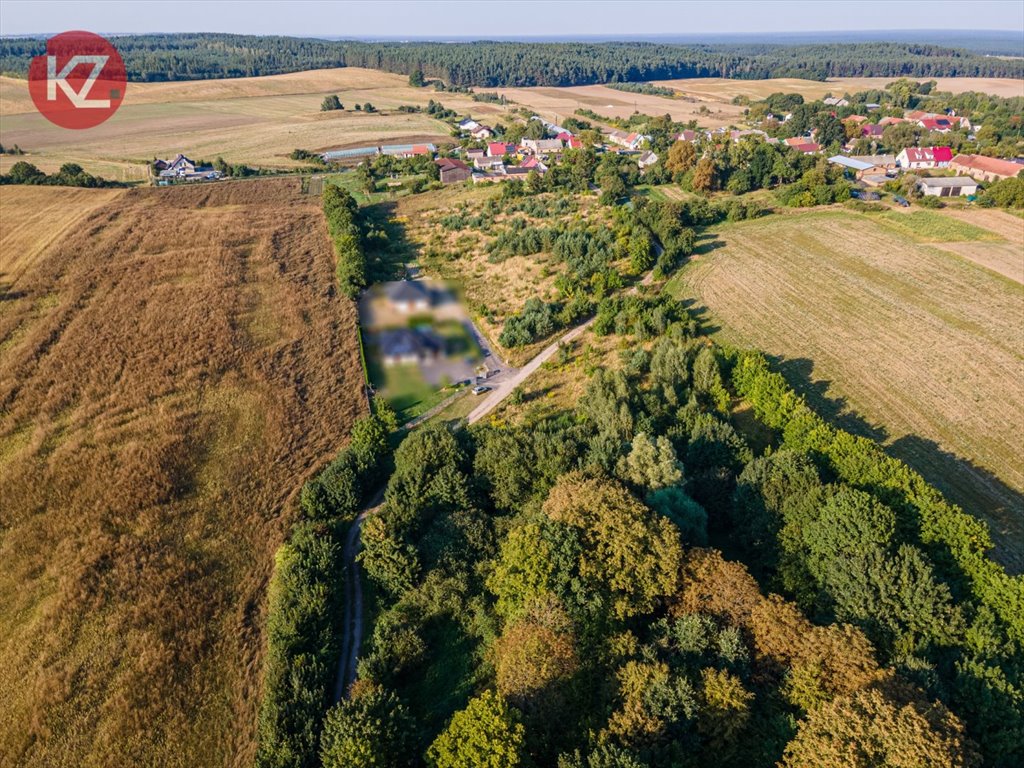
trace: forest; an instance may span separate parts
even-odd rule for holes
[[[811,410],[759,352],[744,352],[710,343],[686,308],[665,296],[643,292],[600,302],[594,332],[619,338],[618,358],[593,367],[567,350],[558,365],[587,382],[584,396],[566,410],[527,410],[464,430],[435,422],[398,439],[386,409],[358,424],[351,446],[302,492],[302,521],[279,562],[271,597],[279,617],[311,624],[271,630],[295,649],[271,653],[267,692],[277,694],[261,715],[260,766],[557,766],[561,768],[645,768],[715,764],[726,766],[1016,766],[1023,760],[1024,586],[985,556],[991,544],[985,525],[947,502],[918,475],[870,441],[835,428]],[[337,569],[337,538],[375,483],[386,480],[383,507],[363,524],[361,563],[370,581],[372,628],[360,656],[357,681],[343,702],[327,708],[332,639],[322,617],[336,614],[339,585],[322,575]],[[305,577],[290,571],[305,558]]]
[[[1022,77],[1024,61],[983,56],[961,49],[935,45],[885,42],[801,45],[744,44],[680,45],[633,42],[607,43],[555,43],[481,42],[465,43],[336,41],[280,37],[202,33],[186,34],[117,36],[116,46],[125,63],[130,81],[140,82],[260,76],[321,68],[356,66],[407,75],[421,74],[457,86],[559,86],[696,77],[722,77],[748,79],[792,77],[820,80],[830,77],[875,76],[955,76]],[[45,52],[45,40],[38,38],[0,38],[0,73],[25,77],[30,59]]]

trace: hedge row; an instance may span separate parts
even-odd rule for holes
[[[340,290],[351,298],[356,298],[367,283],[367,266],[362,244],[362,232],[358,219],[358,207],[353,197],[345,190],[331,184],[326,184],[323,193],[323,208],[336,257],[336,274]]]
[[[304,486],[300,499],[302,518],[293,530],[289,541],[278,550],[269,592],[268,641],[263,692],[258,725],[257,768],[302,768],[315,766],[323,717],[329,705],[340,651],[340,622],[344,592],[343,536],[346,529],[373,488],[388,472],[392,451],[388,436],[395,430],[395,415],[382,406],[374,414],[355,422],[350,444],[321,472]]]
[[[750,403],[759,419],[769,427],[780,432],[787,447],[817,456],[842,481],[873,494],[897,511],[914,518],[921,543],[929,547],[937,561],[950,570],[959,570],[966,579],[975,598],[1001,618],[1010,637],[1019,645],[1024,644],[1024,578],[1011,576],[985,554],[993,546],[986,524],[947,501],[917,473],[901,461],[886,455],[877,443],[830,426],[808,406],[780,374],[771,372],[766,358],[758,351],[739,354],[732,376],[735,391]]]

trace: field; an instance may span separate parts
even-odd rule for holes
[[[674,120],[685,122],[696,119],[702,127],[715,128],[742,122],[743,108],[726,103],[712,95],[694,93],[678,99],[620,91],[601,85],[566,87],[544,87],[497,89],[500,93],[520,104],[527,105],[543,117],[555,122],[574,115],[576,108],[589,109],[602,116],[627,118],[636,111],[647,114],[659,115],[670,114]]]
[[[793,214],[722,226],[712,230],[696,256],[668,286],[680,297],[692,300],[724,341],[758,347],[778,358],[782,370],[823,412],[831,412],[842,426],[878,438],[964,508],[989,520],[997,546],[996,557],[1017,573],[1024,569],[1024,469],[1020,461],[1020,442],[1024,429],[1024,405],[1019,394],[1024,365],[1024,288],[922,240],[941,238],[942,228],[913,238],[884,221],[860,214],[830,211]],[[928,220],[913,227],[923,231]]]
[[[446,106],[483,117],[501,112],[502,106],[473,102],[468,95],[437,93],[431,88],[410,88],[405,77],[366,69],[344,68],[261,77],[220,80],[129,84],[123,105],[109,121],[89,131],[67,131],[52,125],[34,111],[24,80],[0,77],[0,144],[17,144],[32,156],[23,158],[49,170],[68,160],[80,163],[85,169],[116,178],[137,178],[143,165],[155,156],[164,157],[183,151],[195,160],[224,156],[225,160],[259,166],[287,168],[301,165],[286,157],[295,147],[314,150],[379,142],[440,141],[449,138],[451,128],[425,114],[395,112],[397,105],[426,105],[430,99],[441,100]],[[320,104],[326,94],[337,94],[347,110],[320,113]],[[355,112],[354,105],[371,102],[379,113]]]
[[[676,88],[686,95],[693,97],[727,102],[736,96],[746,96],[752,99],[762,99],[773,93],[780,92],[800,93],[807,99],[818,99],[830,93],[836,95],[883,88],[895,78],[889,77],[883,78],[862,77],[858,78],[832,78],[824,82],[791,78],[782,78],[762,80],[738,80],[718,78],[684,79],[655,81],[654,84]],[[1004,97],[1024,96],[1024,80],[1004,78],[941,77],[934,78],[937,82],[937,90],[956,93],[976,91]],[[917,80],[932,79],[922,77]]]
[[[5,187],[0,199],[6,272],[18,267],[0,299],[0,626],[0,764],[24,766],[251,766],[262,670],[265,593],[275,553],[294,517],[294,500],[301,483],[344,443],[351,422],[365,410],[353,306],[333,291],[333,259],[318,199],[298,193],[298,180],[274,180],[121,192]],[[10,262],[9,242],[21,250]]]

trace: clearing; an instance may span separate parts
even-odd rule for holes
[[[334,292],[333,257],[318,197],[300,194],[298,179],[282,179],[122,191],[5,187],[0,204],[4,234],[37,249],[0,300],[0,552],[5,567],[0,572],[0,764],[26,766],[78,765],[247,766],[252,764],[265,642],[265,592],[275,553],[293,520],[294,498],[303,481],[342,445],[352,422],[365,411],[354,304]],[[69,194],[86,214],[54,240],[47,217],[23,218],[32,207],[67,206]]]
[[[668,285],[668,290],[706,310],[706,321],[725,342],[760,348],[779,359],[780,370],[825,414],[831,414],[842,427],[876,437],[962,507],[988,520],[997,545],[994,556],[1016,573],[1024,568],[1024,467],[1019,459],[1024,412],[1021,383],[1024,378],[1024,287],[946,251],[957,243],[926,243],[873,216],[834,210],[788,214],[709,229],[697,254]]]

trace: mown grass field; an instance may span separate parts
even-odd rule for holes
[[[799,93],[809,100],[820,98],[830,93],[836,95],[883,88],[896,77],[856,77],[852,78],[831,78],[826,81],[817,81],[792,78],[781,78],[758,80],[735,80],[719,78],[704,78],[655,81],[655,84],[676,88],[686,94],[701,98],[729,101],[736,96],[746,96],[752,99],[763,99],[772,93],[785,92]],[[957,93],[976,91],[1004,97],[1024,96],[1024,80],[1008,78],[962,77],[936,77],[937,85],[936,90]]]
[[[433,98],[446,106],[493,121],[502,110],[502,106],[475,102],[466,94],[437,93],[431,88],[410,88],[406,77],[358,68],[341,68],[253,78],[163,83],[131,83],[127,89],[124,104],[108,122],[88,131],[66,131],[47,122],[34,110],[24,81],[0,76],[0,142],[6,146],[17,144],[31,156],[20,158],[51,169],[66,161],[77,162],[90,171],[117,178],[129,178],[154,157],[166,157],[182,151],[195,160],[223,157],[230,162],[285,169],[302,165],[287,158],[294,148],[314,150],[379,142],[439,141],[450,137],[450,126],[423,113],[396,113],[398,105],[425,105]],[[346,111],[320,112],[321,101],[327,94],[338,94]],[[379,113],[354,112],[354,104],[373,103]],[[120,167],[125,163],[137,170]]]
[[[365,411],[354,306],[333,291],[333,256],[318,198],[300,194],[298,180],[264,180],[123,192],[4,187],[0,207],[4,235],[37,250],[0,299],[0,633],[0,765],[35,767],[64,765],[251,766],[262,675],[265,590],[277,549],[293,519],[295,497],[303,481],[343,444],[352,421]],[[51,241],[53,220],[28,213],[71,203],[82,218]]]
[[[990,521],[997,547],[996,557],[1016,572],[1024,567],[1024,468],[1020,452],[1024,423],[1021,383],[1024,376],[1024,287],[942,249],[954,243],[921,242],[976,230],[946,227],[939,212],[901,218],[902,227],[891,227],[889,219],[834,210],[783,215],[717,227],[706,233],[698,253],[666,287],[681,298],[690,300],[723,341],[760,348],[779,359],[781,370],[818,406],[848,428],[877,437],[965,509]],[[977,237],[1000,237],[978,226]]]

